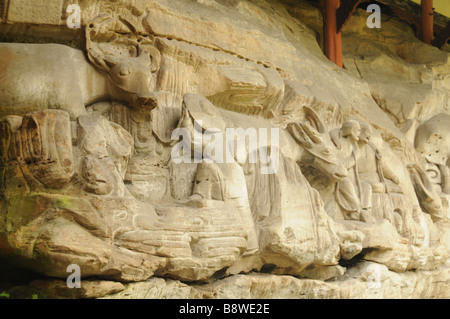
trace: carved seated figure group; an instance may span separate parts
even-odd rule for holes
[[[401,182],[370,138],[374,128],[361,119],[347,121],[339,128],[327,129],[315,110],[304,106],[304,118],[282,128],[267,120],[218,108],[205,97],[194,93],[178,97],[182,104],[177,107],[163,105],[157,85],[164,59],[149,39],[130,38],[115,51],[95,42],[104,23],[110,23],[105,15],[86,28],[88,63],[82,52],[58,45],[0,44],[0,51],[9,53],[10,66],[0,85],[13,88],[4,100],[12,112],[0,120],[0,254],[19,265],[50,276],[65,278],[68,265],[79,264],[83,276],[99,276],[126,281],[138,281],[157,275],[189,281],[204,280],[217,276],[261,269],[266,264],[274,265],[273,272],[309,277],[311,267],[337,267],[341,258],[349,260],[367,248],[382,248],[378,253],[371,250],[366,259],[383,262],[393,269],[416,269],[422,266],[437,267],[445,258],[446,252],[433,223],[420,209],[418,200],[403,192],[402,183],[412,184],[415,179]],[[48,71],[42,73],[47,85],[26,88],[18,87],[15,75],[22,72],[14,57],[26,53],[21,63],[37,59],[39,50],[48,50],[49,56],[67,66],[63,57],[68,53],[78,65],[79,87],[70,95],[65,95],[66,85]],[[215,162],[204,138],[198,145],[195,136],[214,131],[215,139],[227,139],[227,128],[255,129],[257,142],[253,144],[250,137],[236,149],[224,142],[220,153],[232,154],[231,161]],[[183,151],[193,161],[181,162],[173,160],[174,146],[178,141],[169,139],[175,129],[185,129],[190,138]],[[323,174],[323,180],[333,186],[333,194],[315,189],[300,168],[308,164]],[[276,134],[263,137],[260,129],[275,129]],[[251,161],[262,153],[269,154],[268,161]],[[425,256],[426,263],[418,265],[416,255]],[[277,166],[268,174],[263,173],[268,164]],[[422,175],[414,185],[425,188]],[[31,78],[36,75],[28,64]],[[400,250],[402,261],[396,259]]]
[[[350,171],[347,179],[337,185],[336,192],[336,200],[339,206],[345,213],[346,219],[360,220],[367,222],[375,222],[378,218],[390,217],[394,209],[392,204],[392,212],[385,212],[384,207],[373,207],[373,196],[382,196],[378,194],[387,194],[388,202],[393,203],[389,193],[402,193],[399,183],[399,179],[392,171],[383,159],[381,153],[377,148],[370,140],[372,132],[372,128],[367,122],[363,121],[349,120],[343,124],[342,128],[335,129],[330,132],[333,142],[340,151],[345,161],[346,168]]]

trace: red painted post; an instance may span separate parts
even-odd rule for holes
[[[422,14],[422,41],[430,45],[433,38],[433,0],[421,0]]]
[[[341,69],[343,66],[342,47],[342,45],[341,32],[338,32],[336,35],[335,58],[335,62]]]
[[[342,68],[341,35],[337,31],[337,24],[336,13],[338,8],[340,4],[340,0],[325,0],[325,41],[324,45],[325,49],[325,54],[328,58]]]

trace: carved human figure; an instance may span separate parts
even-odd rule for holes
[[[335,129],[330,132],[331,139],[338,149],[340,149],[342,156],[345,160],[345,166],[349,172],[348,177],[343,181],[336,184],[335,197],[339,207],[343,210],[345,219],[370,221],[370,212],[372,208],[371,197],[372,191],[370,185],[361,181],[358,175],[359,172],[357,158],[357,144],[361,132],[361,128],[359,122],[354,120],[348,120],[343,125],[341,129]]]
[[[371,141],[372,128],[368,123],[361,121],[360,123],[361,131],[358,142],[357,163],[359,176],[361,180],[370,184],[373,192],[380,193],[386,191],[386,179],[398,185],[400,181],[396,174],[394,173],[383,159],[381,153]]]
[[[381,194],[387,194],[392,208],[392,212],[382,212],[377,215],[386,216],[389,220],[393,220],[391,215],[394,208],[390,193],[402,193],[402,192],[399,186],[400,180],[383,159],[381,153],[371,141],[372,128],[366,121],[359,121],[361,129],[361,131],[357,145],[358,149],[357,154],[357,163],[358,175],[361,182],[369,184],[371,187],[372,193]],[[373,206],[372,209],[376,209]]]
[[[173,122],[177,123],[181,112],[179,108],[165,107],[160,105],[156,108],[152,110],[145,108],[134,109],[129,107],[122,103],[116,102],[101,102],[92,106],[88,107],[88,112],[93,115],[100,115],[104,116],[111,121],[118,124],[130,133],[134,142],[134,146],[133,153],[128,164],[128,168],[125,177],[125,182],[128,189],[137,199],[154,202],[160,200],[165,196],[168,187],[167,182],[167,176],[168,172],[166,168],[170,158],[170,141],[166,140],[163,134],[176,126]],[[154,127],[157,120],[157,128]]]
[[[98,115],[83,115],[77,118],[77,136],[80,150],[81,160],[81,176],[83,179],[85,191],[99,195],[111,195],[121,197],[130,195],[124,185],[123,181],[133,150],[134,144],[131,136],[127,131],[117,124],[109,121],[103,117]]]
[[[305,233],[297,230],[311,222],[298,222],[310,214],[324,214],[320,218],[328,219],[317,191],[313,190],[301,172],[298,163],[306,159],[333,181],[343,180],[348,174],[343,165],[337,149],[331,141],[328,132],[314,110],[305,107],[305,121],[291,123],[287,130],[279,129],[279,145],[284,145],[283,149],[279,149],[272,144],[272,136],[269,144],[259,145],[264,138],[258,137],[258,148],[253,150],[246,144],[244,161],[265,147],[270,154],[280,152],[280,167],[277,173],[266,175],[258,173],[265,161],[259,162],[252,170],[234,156],[232,163],[203,162],[198,165],[194,182],[191,203],[197,201],[199,205],[207,205],[206,199],[222,200],[234,203],[243,213],[243,217],[252,233],[255,227],[261,238],[254,234],[249,234],[248,253],[259,246],[263,254],[266,249],[280,251],[296,256],[303,244]],[[227,123],[243,125],[243,130],[258,127],[271,127],[270,122],[257,120],[247,116],[222,110],[215,107],[204,97],[189,94],[184,97],[185,106],[179,126],[189,131],[189,136],[195,136],[189,142],[190,147],[186,152],[191,160],[192,154],[197,159],[208,159],[205,143],[210,138],[205,138],[199,143],[194,134],[205,136],[212,133],[212,128],[217,128],[216,135],[222,135]],[[283,227],[295,227],[295,235],[289,236],[283,231]],[[278,245],[267,242],[271,235],[279,239]],[[231,145],[225,144],[223,154],[230,150]],[[274,225],[268,225],[266,221],[274,219]],[[292,221],[288,219],[289,213],[296,217]],[[311,229],[323,227],[312,223]],[[289,194],[295,196],[297,200],[289,200]],[[244,164],[244,175],[240,163]],[[238,155],[237,149],[232,155]],[[260,188],[262,183],[268,186]],[[289,247],[283,246],[288,241]],[[235,121],[224,123],[231,119]]]
[[[194,181],[193,195],[189,198],[191,202],[200,202],[204,200],[217,200],[230,203],[238,209],[248,232],[247,250],[244,255],[249,255],[259,251],[259,246],[249,200],[245,177],[242,166],[235,159],[230,162],[221,161],[221,162],[214,161],[204,149],[208,146],[205,141],[209,139],[204,138],[200,141],[201,145],[194,145],[200,140],[194,137],[213,131],[216,139],[220,135],[225,136],[225,123],[220,118],[215,116],[213,106],[205,99],[200,99],[195,95],[186,95],[184,100],[183,109],[183,114],[180,120],[180,126],[189,131],[191,138],[191,148],[194,152],[194,158],[202,161],[198,165]],[[224,148],[222,154],[228,153],[228,143],[223,143]],[[200,122],[203,126],[198,126]],[[215,149],[216,152],[221,150]],[[201,151],[200,155],[197,151]],[[232,152],[236,154],[239,152]]]
[[[134,141],[132,135],[119,125],[97,114],[81,115],[74,121],[70,121],[68,113],[60,110],[46,110],[28,114],[23,117],[11,116],[0,119],[0,244],[2,257],[19,256],[24,260],[23,267],[55,277],[65,278],[67,265],[76,264],[80,266],[83,276],[102,276],[123,280],[146,280],[158,269],[187,280],[196,280],[206,278],[222,268],[230,266],[246,250],[247,234],[241,221],[238,209],[224,202],[216,202],[206,208],[195,209],[184,206],[160,206],[159,216],[153,205],[138,200],[128,192],[123,180],[133,149]],[[192,262],[202,263],[200,270],[192,269]],[[172,258],[173,264],[166,261]]]

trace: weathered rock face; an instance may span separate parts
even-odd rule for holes
[[[377,263],[363,262],[347,271],[340,279],[325,282],[320,280],[306,279],[300,279],[290,276],[278,276],[270,274],[259,274],[237,275],[220,280],[214,283],[200,286],[193,285],[189,286],[179,282],[154,278],[145,282],[126,284],[125,290],[105,298],[134,299],[151,299],[155,298],[182,299],[216,298],[221,299],[269,299],[273,298],[282,299],[403,299],[408,298],[421,299],[438,297],[449,298],[449,289],[448,282],[440,281],[449,275],[447,268],[434,271],[419,271],[415,273],[400,273],[390,272],[386,266]]]
[[[366,28],[367,13],[359,8],[343,32],[344,70],[324,58],[319,41],[322,31],[321,12],[308,2],[246,1],[130,1],[78,1],[81,20],[80,30],[67,31],[64,1],[39,2],[10,0],[8,10],[0,9],[0,35],[9,41],[0,42],[0,255],[12,263],[51,277],[68,278],[67,266],[79,265],[83,279],[91,276],[131,283],[115,297],[260,298],[448,298],[448,259],[450,212],[450,174],[448,156],[450,55],[417,41],[411,27],[391,16],[383,16],[381,29]],[[99,297],[125,288],[119,284],[90,282],[81,297]],[[22,31],[30,22],[48,30],[53,44],[44,43],[31,26],[25,35]],[[34,282],[31,287],[61,292],[61,282]],[[180,282],[210,282],[207,286],[184,285]]]

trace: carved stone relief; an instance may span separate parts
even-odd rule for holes
[[[213,46],[195,36],[192,41],[168,36],[171,26],[159,30],[150,19],[155,11],[137,5],[130,11],[127,5],[114,12],[95,2],[85,13],[89,19],[84,22],[85,46],[81,51],[62,44],[0,43],[0,86],[0,257],[49,277],[67,278],[67,265],[76,264],[81,267],[83,277],[96,276],[125,282],[146,280],[155,276],[186,281],[206,281],[255,271],[325,280],[341,276],[346,268],[363,260],[379,263],[391,271],[434,270],[446,264],[448,253],[447,242],[450,190],[448,114],[439,114],[419,126],[416,132],[413,156],[400,156],[394,142],[408,143],[386,116],[386,128],[378,124],[380,109],[373,114],[366,110],[377,104],[372,101],[362,107],[345,105],[341,94],[332,104],[306,98],[317,93],[307,78],[308,70],[290,70],[279,57],[266,63],[256,59],[260,53],[243,57],[233,51]],[[346,95],[351,96],[361,85],[355,80]],[[211,1],[216,9],[221,7],[218,2]]]

